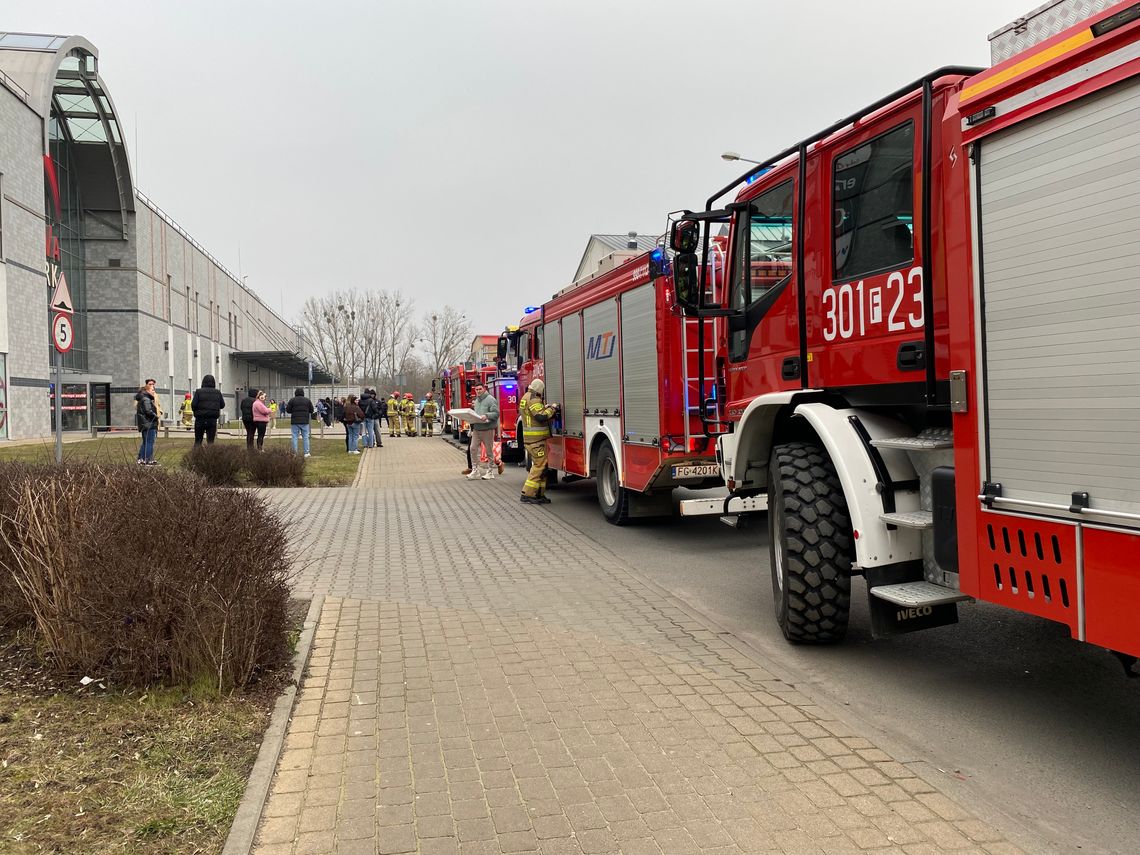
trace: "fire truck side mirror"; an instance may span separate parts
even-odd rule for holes
[[[698,259],[695,253],[690,252],[677,255],[673,261],[673,279],[676,303],[683,308],[690,309],[698,308]]]
[[[500,363],[504,363],[508,352],[508,342],[507,337],[504,335],[498,337],[497,342],[496,360]]]
[[[684,254],[695,252],[699,244],[699,223],[689,220],[683,220],[671,224],[670,241],[670,247],[675,253]]]

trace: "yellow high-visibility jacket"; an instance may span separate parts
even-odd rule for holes
[[[519,410],[522,417],[523,434],[522,438],[524,443],[543,440],[549,437],[551,433],[550,424],[556,413],[557,408],[555,404],[548,404],[532,392],[528,391],[523,397],[519,406]]]

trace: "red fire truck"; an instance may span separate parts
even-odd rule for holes
[[[674,305],[665,250],[660,248],[617,261],[617,265],[561,291],[539,309],[526,314],[517,330],[507,332],[508,361],[517,375],[518,388],[523,391],[534,377],[545,378],[547,399],[561,404],[561,416],[549,445],[549,464],[554,476],[596,477],[599,506],[607,520],[619,526],[636,517],[672,513],[671,491],[677,486],[701,487],[718,483],[713,443],[705,434],[698,411],[699,389],[671,379],[697,375],[695,339],[701,321],[684,319]],[[704,371],[710,373],[712,362],[709,358]]]
[[[988,70],[941,68],[769,158],[709,199],[704,211],[677,216],[670,230],[676,298],[691,318],[720,318],[722,332],[700,346],[714,353],[719,407],[701,404],[707,434],[727,428],[716,440],[720,472],[736,503],[767,497],[776,620],[792,642],[825,643],[844,637],[853,574],[866,577],[875,634],[891,634],[956,622],[958,601],[983,600],[1060,622],[1077,638],[1116,651],[1129,669],[1140,649],[1140,439],[1140,133],[1140,4],[1125,1],[1063,30],[1047,30],[1065,14],[1039,15],[1016,28],[995,39],[996,64]],[[710,232],[730,230],[725,298],[711,300],[701,263]],[[716,202],[739,187],[734,201],[718,210]]]
[[[485,366],[475,367],[471,362],[458,364],[442,372],[440,380],[444,392],[443,403],[443,432],[453,433],[460,442],[469,441],[468,424],[450,416],[449,410],[469,407],[474,399],[474,386],[480,383],[491,388],[495,375],[495,366]]]

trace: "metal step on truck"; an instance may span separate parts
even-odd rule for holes
[[[1051,2],[991,36],[993,68],[939,68],[767,159],[707,200],[704,210],[673,215],[670,230],[676,299],[690,318],[718,321],[711,349],[719,403],[700,412],[730,495],[741,500],[767,498],[775,617],[790,642],[837,642],[847,628],[852,575],[866,577],[874,632],[885,635],[953,623],[961,601],[986,601],[1063,623],[1075,638],[1115,651],[1130,670],[1140,649],[1140,373],[1140,3]],[[724,296],[708,288],[710,235],[728,230]],[[787,241],[774,246],[773,231],[786,232]]]

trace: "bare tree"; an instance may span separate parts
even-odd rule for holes
[[[407,373],[413,354],[413,346],[418,333],[413,314],[415,302],[398,291],[394,292],[380,291],[378,297],[380,322],[384,328],[383,340],[384,344],[383,366],[386,370],[388,380],[393,380],[400,375]]]
[[[471,324],[466,316],[450,305],[445,305],[442,310],[425,315],[422,323],[421,340],[427,353],[430,377],[437,377],[443,369],[459,362],[463,356],[471,337]]]
[[[317,359],[341,381],[349,382],[359,369],[359,347],[357,331],[357,312],[360,296],[357,291],[336,291],[320,297],[310,297],[303,306],[301,322],[305,337],[313,348]]]

